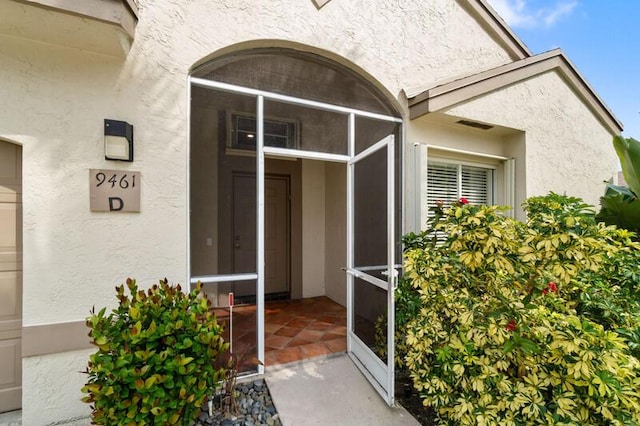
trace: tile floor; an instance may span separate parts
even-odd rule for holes
[[[339,353],[346,352],[346,309],[325,296],[304,299],[267,302],[265,310],[265,367]],[[247,360],[256,356],[256,329],[255,305],[233,307],[233,352],[243,360]],[[229,309],[215,308],[215,312],[220,322],[228,323]],[[254,368],[246,361],[242,365],[241,370],[245,371]],[[225,324],[225,338],[228,342],[229,325]]]

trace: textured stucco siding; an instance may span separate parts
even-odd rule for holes
[[[154,62],[170,64],[172,69],[182,72],[220,49],[240,43],[247,43],[247,47],[286,45],[291,42],[309,46],[314,50],[330,52],[335,59],[343,58],[371,75],[393,96],[397,96],[403,88],[419,86],[509,63],[509,56],[481,28],[476,21],[453,0],[435,0],[428,3],[416,0],[398,2],[390,0],[364,1],[332,1],[318,12],[311,0],[273,0],[258,2],[250,0],[238,0],[185,2],[181,0],[165,1],[162,8],[153,7],[154,1],[140,1],[140,20],[133,52],[138,53],[137,47],[152,55],[149,59]]]
[[[23,392],[22,425],[41,425],[60,424],[59,421],[73,421],[73,425],[90,425],[90,412],[89,405],[82,402],[81,398],[86,395],[81,393],[81,388],[86,383],[88,375],[82,373],[92,351],[88,350],[84,350],[43,356],[25,358],[23,362],[23,383],[28,384],[28,392]]]
[[[427,6],[422,1],[333,1],[318,12],[311,1],[163,1],[141,1],[135,39],[126,60],[5,35],[0,36],[0,137],[23,144],[24,172],[24,325],[33,325],[83,320],[92,306],[115,306],[114,287],[128,276],[136,277],[144,287],[162,277],[183,283],[187,277],[187,131],[188,127],[187,78],[190,69],[205,58],[239,42],[251,46],[286,46],[290,43],[309,45],[311,50],[331,52],[334,59],[340,58],[371,75],[390,96],[396,98],[402,89],[507,63],[509,57],[454,0],[439,0]],[[70,371],[81,371],[86,364],[86,355],[73,352],[24,359],[24,424],[37,425],[87,415],[89,407],[79,403],[79,379],[60,378],[60,364]],[[89,168],[133,170],[141,172],[141,213],[119,214],[89,212]],[[103,160],[102,119],[126,120],[135,126],[135,161],[131,164]]]
[[[526,196],[544,195],[550,191],[583,198],[587,203],[597,206],[604,191],[604,181],[610,179],[618,168],[618,161],[611,142],[612,136],[587,107],[570,89],[558,73],[551,71],[530,79],[449,109],[447,113],[452,115],[504,126],[524,131],[526,140]],[[523,163],[515,166],[522,167]]]
[[[122,64],[112,58],[2,35],[0,42],[0,138],[19,143],[23,146],[23,322],[24,326],[83,320],[92,306],[113,306],[116,300],[114,286],[130,275],[147,284],[165,276],[171,280],[184,282],[186,275],[186,98],[184,81],[177,91],[172,83],[149,80],[146,84],[133,82],[131,73],[141,71],[135,67],[123,69]],[[89,406],[80,402],[80,386],[86,378],[76,373],[86,368],[87,354],[75,352],[23,358],[23,424],[36,426],[89,415]],[[142,173],[142,212],[138,214],[90,213],[89,208],[89,168],[136,170]],[[130,164],[104,161],[102,127],[104,118],[127,120],[135,125],[135,162]]]
[[[166,276],[174,281],[186,278],[186,165],[184,93],[164,88],[165,96],[174,95],[175,103],[167,102],[157,111],[160,101],[152,95],[160,88],[141,94],[118,63],[107,57],[6,37],[0,44],[0,73],[3,77],[0,100],[0,136],[23,144],[23,207],[24,297],[23,322],[24,326],[85,319],[91,307],[115,303],[114,285],[122,282],[129,275],[147,283]],[[123,214],[93,213],[89,210],[89,168],[119,169],[141,171],[141,213]],[[102,128],[104,117],[126,120],[135,124],[135,162],[131,164],[104,161]]]

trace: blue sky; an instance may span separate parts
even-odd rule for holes
[[[487,0],[535,55],[559,47],[560,47],[595,91],[624,125],[623,135],[640,140],[640,0]]]

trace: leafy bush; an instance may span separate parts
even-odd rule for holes
[[[405,338],[405,330],[408,324],[417,314],[421,306],[419,294],[413,289],[411,280],[400,277],[397,286],[394,291],[395,305],[395,330],[394,335],[395,351],[394,362],[397,369],[403,370],[405,367],[404,359],[407,354],[407,349]],[[381,360],[386,360],[388,351],[387,338],[387,314],[385,313],[378,317],[375,323],[375,341],[374,350]]]
[[[408,323],[417,315],[421,305],[419,294],[413,287],[411,280],[401,275],[398,279],[398,284],[394,291],[395,313],[395,343],[395,353],[394,360],[397,369],[404,370],[405,366],[404,359],[407,354],[407,349],[405,339],[405,330]],[[387,317],[386,312],[377,318],[375,325],[375,345],[374,349],[376,353],[382,360],[386,360],[387,356]],[[421,234],[410,233],[403,236],[402,241],[404,252],[417,248],[425,248],[425,240],[430,240],[431,237]]]
[[[130,295],[125,294],[125,286],[116,287],[119,306],[106,316],[104,308],[87,318],[87,326],[91,329],[89,335],[99,351],[91,355],[86,372],[90,378],[82,390],[87,395],[82,400],[91,404],[93,424],[118,425],[189,424],[194,420],[205,398],[225,376],[225,369],[214,366],[218,357],[227,351],[228,345],[222,339],[222,329],[209,309],[211,303],[201,291],[201,284],[189,294],[182,293],[180,286],[169,285],[166,279],[145,292],[138,289],[135,280],[127,279],[126,286]]]
[[[635,356],[630,337],[640,330],[640,317],[634,285],[628,284],[639,275],[637,263],[640,258],[640,245],[632,242],[633,233],[596,223],[592,209],[578,199],[551,194],[544,197],[530,198],[525,205],[528,215],[527,224],[502,216],[499,207],[486,207],[458,204],[447,210],[441,208],[421,239],[424,245],[405,252],[405,273],[419,295],[421,308],[406,329],[407,355],[405,359],[416,389],[420,392],[425,406],[432,407],[440,424],[635,424],[640,422],[640,364]],[[612,316],[609,307],[616,307]]]

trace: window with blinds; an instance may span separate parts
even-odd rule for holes
[[[450,206],[462,197],[467,199],[471,204],[484,205],[490,205],[494,203],[493,192],[494,170],[489,168],[442,162],[429,162],[427,173],[427,202],[429,210],[428,217],[432,218],[433,214],[432,208],[436,207],[436,202],[442,201],[445,207]]]

